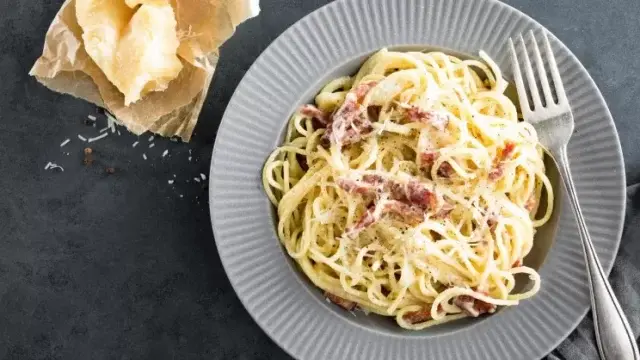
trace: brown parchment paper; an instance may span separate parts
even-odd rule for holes
[[[103,107],[113,114],[120,123],[137,135],[149,130],[163,136],[179,136],[185,141],[189,141],[208,91],[219,56],[218,48],[233,34],[236,27],[245,20],[259,13],[258,0],[171,0],[177,20],[180,43],[177,53],[184,66],[177,78],[173,80],[165,91],[149,93],[142,99],[128,107],[124,107],[124,96],[106,77],[85,51],[82,39],[82,32],[75,15],[75,0],[66,0],[52,22],[46,35],[42,56],[36,62],[30,72],[39,82],[56,92],[69,94]]]

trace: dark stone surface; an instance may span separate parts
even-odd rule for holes
[[[90,168],[83,165],[82,145],[76,135],[95,136],[106,120],[98,115],[98,129],[83,124],[88,114],[99,114],[93,106],[68,96],[51,92],[26,75],[41,51],[46,28],[63,1],[3,0],[0,4],[0,206],[0,359],[275,359],[288,357],[254,324],[232,290],[218,258],[209,221],[206,182],[196,183],[193,178],[208,172],[211,149],[222,113],[239,80],[262,50],[289,25],[327,1],[317,0],[262,0],[262,15],[243,24],[222,50],[220,63],[194,139],[189,145],[157,139],[152,150],[146,135],[135,149],[131,145],[137,138],[124,130],[92,145],[95,162]],[[511,4],[532,16],[556,34],[583,62],[603,92],[616,121],[624,149],[628,181],[635,184],[640,178],[639,116],[640,80],[640,3],[636,0],[600,1],[545,1],[509,0]],[[42,170],[49,160],[66,168],[64,172]],[[67,137],[72,141],[62,149],[58,146]],[[116,173],[107,175],[105,168],[114,166]],[[165,148],[171,155],[160,157]],[[167,184],[176,174],[174,185]]]

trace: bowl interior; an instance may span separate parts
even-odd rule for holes
[[[375,314],[366,315],[362,312],[358,311],[351,313],[325,301],[322,291],[310,282],[297,265],[295,261],[286,255],[289,264],[302,285],[306,287],[313,297],[334,314],[346,320],[369,329],[393,335],[412,336],[440,335],[457,331],[485,320],[488,316],[476,318],[467,318],[443,324],[420,331],[408,331],[399,327],[393,318],[380,316]],[[559,214],[561,207],[561,190],[559,173],[556,165],[552,158],[547,155],[545,159],[546,172],[551,182],[554,193],[554,211],[550,220],[544,225],[537,229],[532,250],[524,259],[524,264],[537,270],[541,268],[554,241],[558,226]],[[307,103],[312,103],[315,96],[325,84],[337,77],[355,74],[361,66],[373,53],[364,53],[345,61],[316,81],[313,86],[300,96],[299,100],[290,110],[290,114],[301,105]],[[395,46],[388,49],[395,51],[440,51],[464,59],[480,59],[477,55],[466,54],[453,50],[430,46]],[[530,287],[530,281],[526,275],[516,275],[515,293],[523,292]],[[519,107],[517,92],[513,84],[510,80],[505,94]],[[274,146],[280,145],[284,140],[288,119],[283,119],[280,136]],[[546,196],[543,192],[542,200],[539,207],[540,211],[546,208]],[[498,311],[490,316],[499,316],[503,312],[513,309],[501,307]],[[271,214],[274,224],[277,224],[277,213],[273,207]],[[508,74],[502,74],[509,81]]]

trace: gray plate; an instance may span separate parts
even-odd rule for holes
[[[261,168],[267,156],[280,143],[282,131],[291,114],[299,104],[310,101],[323,84],[335,76],[353,73],[365,58],[381,47],[415,46],[450,49],[456,53],[475,54],[484,49],[509,76],[509,57],[505,45],[508,37],[533,29],[540,32],[542,26],[513,8],[492,0],[341,0],[319,9],[289,28],[261,55],[242,80],[228,106],[219,130],[213,154],[210,177],[210,204],[214,233],[220,256],[234,289],[249,312],[268,335],[292,356],[303,359],[537,359],[548,353],[574,329],[589,307],[589,292],[581,246],[571,211],[565,206],[555,210],[559,213],[557,235],[541,268],[542,288],[534,298],[485,318],[457,322],[416,332],[402,331],[392,320],[359,314],[355,317],[325,302],[320,291],[311,285],[285,254],[275,234],[273,212],[261,186]],[[619,140],[610,114],[599,91],[585,69],[563,44],[551,35],[551,40],[576,121],[576,130],[568,150],[578,194],[596,249],[605,269],[610,271],[619,244],[624,214],[624,172]],[[537,236],[536,241],[551,244],[550,239]]]

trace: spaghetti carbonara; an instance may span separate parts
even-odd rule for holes
[[[416,330],[460,318],[494,312],[497,306],[511,306],[535,294],[540,286],[540,277],[534,269],[524,266],[522,260],[531,250],[536,229],[550,218],[554,194],[545,172],[542,150],[531,124],[519,121],[516,107],[504,94],[507,84],[496,64],[484,53],[479,53],[483,61],[464,60],[439,52],[394,52],[383,49],[368,59],[355,76],[338,78],[327,84],[315,98],[315,105],[304,105],[292,117],[287,128],[285,143],[268,158],[263,173],[264,187],[278,214],[277,233],[286,250],[315,285],[324,290],[327,299],[349,310],[357,307],[365,311],[393,317],[401,327]],[[524,293],[512,294],[517,273],[527,274],[533,286]],[[544,211],[536,211],[543,194],[547,204]]]

